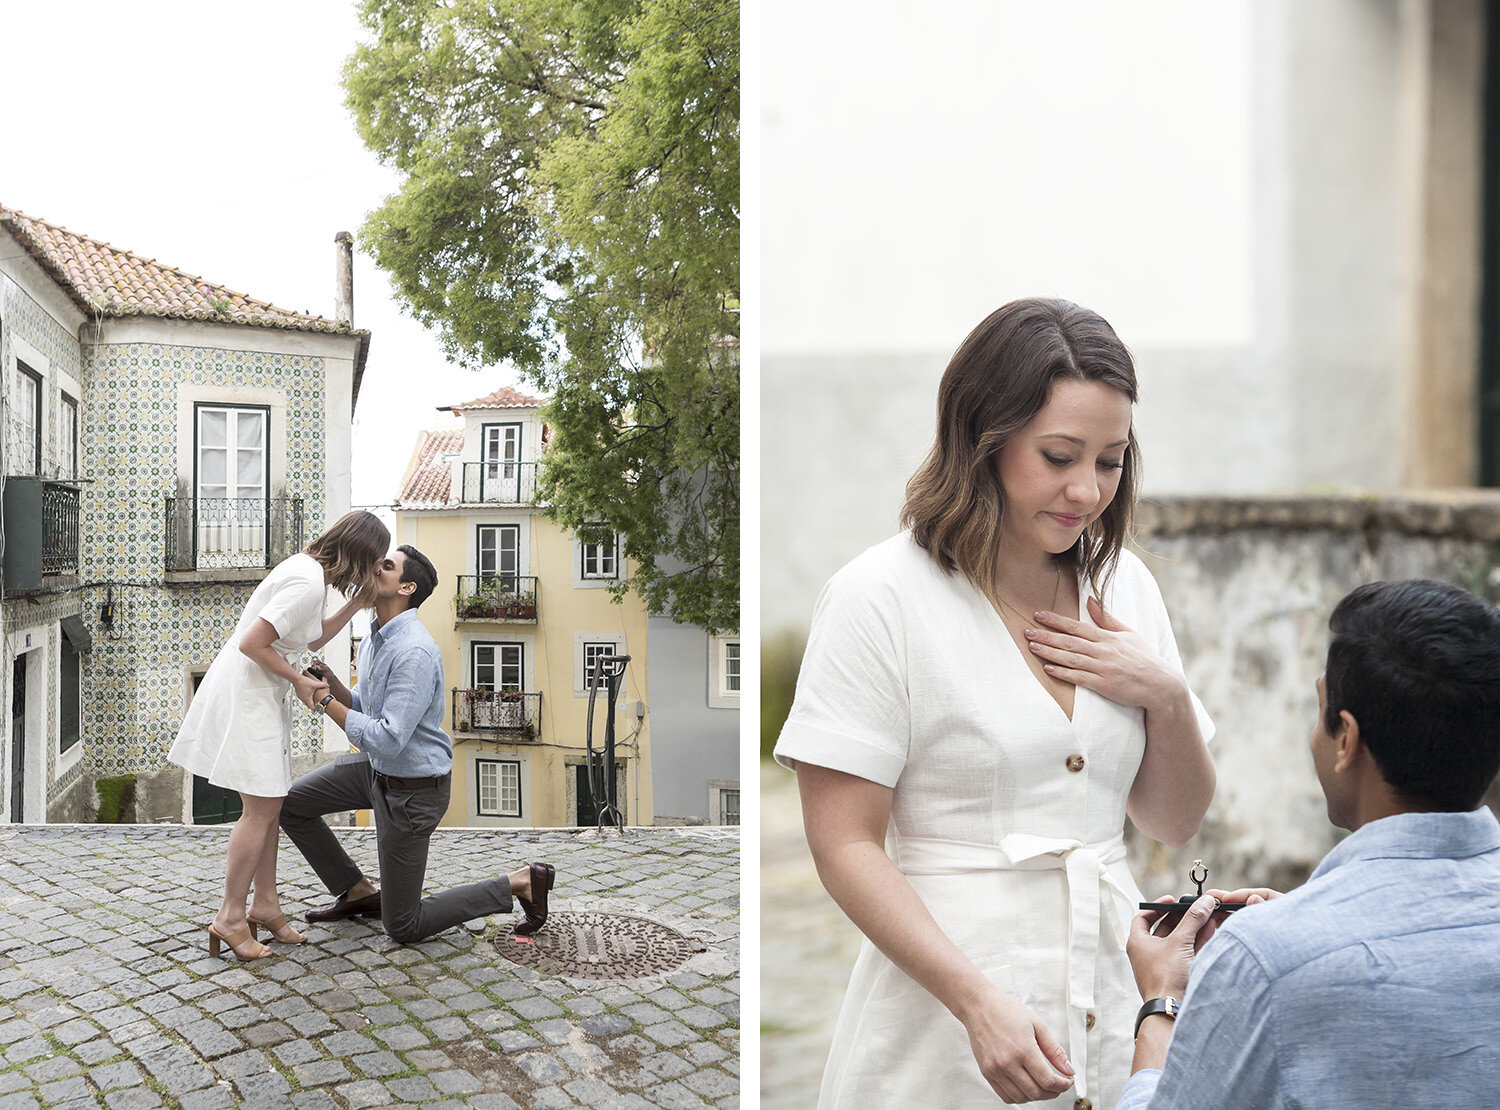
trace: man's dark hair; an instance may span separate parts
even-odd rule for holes
[[[409,582],[415,584],[415,589],[409,600],[408,609],[417,609],[433,592],[437,584],[437,572],[429,559],[412,545],[402,545],[397,549],[405,556],[401,579],[402,583]]]
[[[1477,807],[1500,767],[1500,610],[1456,586],[1430,580],[1370,583],[1356,588],[1337,605],[1329,621],[1332,634],[1325,675],[1325,729],[1337,735],[1341,709],[1350,712],[1383,778],[1404,800],[1434,811],[1468,811]]]

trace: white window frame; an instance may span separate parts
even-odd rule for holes
[[[739,819],[731,823],[737,827],[742,819],[740,780],[709,780],[709,824],[717,826],[731,824],[724,819],[728,816],[726,803],[728,795],[733,794],[735,802],[734,811]]]
[[[46,377],[27,360],[18,356],[14,363],[12,398],[10,409],[10,453],[9,472],[18,475],[41,475],[43,462],[43,401],[46,390]],[[23,388],[34,388],[35,392],[29,403],[23,403]]]
[[[488,688],[496,692],[511,691],[526,692],[526,655],[525,644],[517,641],[475,641],[470,646],[469,652],[470,666],[469,671],[470,689],[482,689],[479,681],[480,655],[484,649],[495,649],[492,661],[487,665],[493,669],[495,682]],[[504,670],[514,667],[517,685],[506,685],[503,676]],[[502,657],[514,654],[514,662],[508,662]]]
[[[474,803],[476,816],[496,818],[519,818],[523,816],[524,806],[522,774],[523,770],[522,761],[517,759],[482,757],[476,756],[473,763],[475,788]],[[494,768],[497,776],[494,788],[495,803],[493,808],[485,808],[485,776],[488,768]],[[506,808],[506,785],[504,781],[506,769],[513,769],[514,781],[514,809]]]
[[[573,640],[573,691],[575,698],[586,698],[589,692],[586,669],[586,645],[609,645],[612,649],[608,654],[623,655],[628,654],[626,635],[618,633],[596,633],[584,632],[575,634]],[[625,701],[625,686],[621,684],[619,705],[623,705]]]
[[[743,687],[743,672],[744,660],[739,633],[735,632],[708,636],[707,701],[709,708],[738,709],[740,705],[740,691]],[[729,653],[731,646],[736,653],[735,660],[737,667],[730,668]],[[731,676],[736,689],[729,689]]]
[[[612,553],[607,558],[598,552],[607,545],[583,543],[575,534],[573,538],[573,585],[575,589],[606,589],[619,583],[626,577],[625,560],[621,551],[621,540],[619,534],[615,533],[609,546]],[[592,549],[595,565],[592,570],[586,571]]]
[[[523,576],[523,541],[520,524],[500,522],[476,524],[474,533],[476,585],[481,588],[489,581],[499,578],[517,579]],[[499,540],[501,536],[514,536],[513,570],[506,570],[502,564],[506,549]],[[493,533],[495,537],[493,549],[493,565],[489,570],[484,567],[485,546],[481,538],[487,533]]]
[[[64,391],[60,393],[57,438],[58,467],[61,477],[70,479],[78,477],[79,402],[75,397]]]

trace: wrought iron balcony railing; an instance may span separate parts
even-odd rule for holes
[[[537,623],[538,577],[497,574],[487,575],[459,575],[454,611],[458,620],[533,623]]]
[[[80,494],[76,486],[44,481],[42,489],[42,573],[44,577],[78,573],[79,563]]]
[[[168,572],[231,568],[269,568],[304,547],[303,499],[299,498],[167,498],[165,509],[165,565]]]
[[[80,490],[76,481],[46,479],[33,475],[12,475],[5,479],[3,509],[5,537],[3,565],[3,579],[6,590],[31,590],[44,588],[45,579],[78,574],[80,538]]]
[[[541,696],[539,692],[504,691],[454,688],[452,692],[452,721],[455,732],[475,732],[500,734],[509,739],[535,739],[539,731],[539,712]]]
[[[463,464],[461,502],[467,504],[483,503],[496,504],[530,504],[535,501],[536,467],[535,462],[497,461],[493,462],[467,462]]]

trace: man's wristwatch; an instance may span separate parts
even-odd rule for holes
[[[334,695],[330,692],[323,698],[313,706],[312,712],[316,715],[320,715],[324,713],[329,705],[334,700]]]
[[[1138,1036],[1142,1022],[1148,1017],[1154,1014],[1162,1014],[1175,1021],[1181,1003],[1176,999],[1168,997],[1162,997],[1149,1000],[1145,1002],[1138,1012],[1135,1027],[1134,1036]]]

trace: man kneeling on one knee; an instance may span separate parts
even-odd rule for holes
[[[422,897],[430,839],[449,806],[453,744],[440,725],[445,710],[441,653],[415,612],[436,586],[437,575],[429,559],[407,544],[390,555],[378,570],[374,618],[358,657],[359,688],[352,692],[321,663],[308,670],[328,687],[317,703],[358,749],[294,781],[281,809],[280,824],[336,899],[331,905],[306,913],[309,923],[378,915],[387,934],[401,943],[415,942],[466,921],[512,910],[512,895],[526,915],[513,927],[519,936],[534,933],[545,924],[554,868],[537,862],[517,871]],[[322,817],[326,814],[364,808],[373,810],[381,887],[378,891],[353,861]]]
[[[1403,1108],[1491,1104],[1500,1084],[1500,822],[1481,801],[1500,767],[1500,615],[1493,606],[1453,586],[1427,580],[1362,585],[1339,603],[1329,620],[1332,634],[1311,741],[1312,759],[1333,823],[1352,832],[1326,855],[1305,885],[1284,896],[1270,890],[1210,891],[1182,915],[1147,911],[1134,920],[1127,948],[1145,1003],[1138,1018],[1134,1069],[1118,1108],[1235,1107]],[[1255,903],[1228,917],[1214,898]]]

